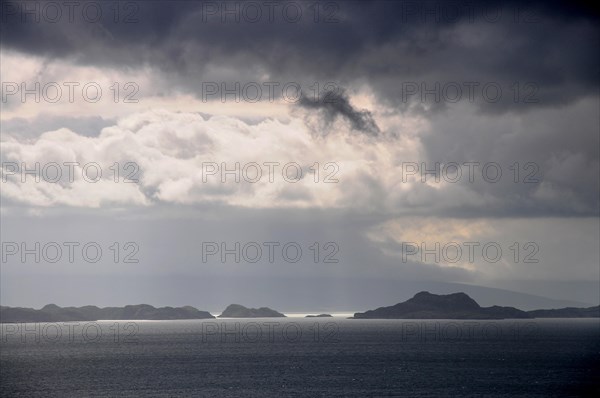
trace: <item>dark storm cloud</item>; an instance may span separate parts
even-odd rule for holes
[[[299,100],[299,105],[307,109],[317,110],[323,117],[326,125],[331,125],[336,118],[340,117],[348,121],[353,130],[360,131],[370,135],[377,135],[380,131],[371,113],[367,110],[357,110],[351,105],[348,96],[342,89],[340,92],[327,94],[315,99],[304,96]]]
[[[274,6],[272,14],[263,6],[258,22],[250,22],[254,15],[243,11],[242,2],[150,1],[120,3],[119,14],[115,16],[114,3],[94,3],[104,5],[100,22],[88,23],[76,9],[74,22],[69,22],[66,11],[58,23],[34,23],[31,16],[24,24],[18,11],[19,2],[4,2],[3,46],[25,52],[52,57],[68,57],[79,63],[131,67],[148,64],[162,70],[174,90],[198,91],[200,79],[212,79],[205,73],[208,66],[234,68],[242,79],[255,81],[266,71],[271,81],[334,80],[346,87],[348,82],[367,82],[383,99],[401,110],[420,100],[420,84],[425,82],[424,90],[450,83],[478,82],[474,99],[486,112],[526,111],[535,107],[568,104],[582,97],[596,94],[598,89],[598,15],[579,3],[561,2],[534,2],[524,5],[517,2],[491,2],[472,5],[466,2],[408,2],[321,2],[316,24],[313,2],[282,2]],[[497,83],[504,91],[499,100],[488,101],[481,91],[486,83]],[[285,18],[282,10],[289,4],[303,13],[298,22],[292,22],[290,10]],[[514,102],[514,82],[534,84],[522,90]],[[239,6],[238,17],[220,12]],[[406,97],[414,82],[419,86],[419,93]],[[431,104],[433,109],[445,108],[442,101]],[[468,100],[465,86],[461,100]],[[526,98],[536,102],[523,103]]]
[[[462,205],[450,211],[454,216],[538,216],[545,215],[568,216],[597,216],[600,212],[600,157],[600,137],[598,133],[598,98],[580,102],[560,110],[546,109],[513,117],[491,117],[463,109],[457,112],[439,113],[430,119],[432,133],[423,137],[428,167],[432,169],[436,162],[443,164],[451,163],[480,162],[475,183],[470,183],[466,177],[457,183],[473,194],[502,201],[502,205],[497,204],[476,208]],[[493,183],[482,181],[482,166],[495,161],[501,168],[503,175],[499,182]]]

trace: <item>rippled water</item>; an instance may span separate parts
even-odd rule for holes
[[[24,397],[204,396],[219,397],[354,396],[358,397],[383,396],[421,397],[470,396],[503,397],[545,397],[592,396],[594,391],[599,392],[600,356],[600,321],[591,319],[559,320],[473,321],[351,320],[340,318],[179,321],[108,321],[80,323],[2,325],[2,339],[0,355],[1,397],[19,396]]]

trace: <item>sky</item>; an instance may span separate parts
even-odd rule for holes
[[[483,303],[513,305],[522,308],[567,304],[596,306],[600,300],[600,191],[599,14],[581,2],[517,2],[359,1],[288,2],[118,1],[43,2],[2,0],[0,40],[1,104],[1,228],[0,300],[3,305],[39,308],[51,302],[60,305],[190,305],[213,312],[233,302],[288,311],[353,311],[394,304],[421,290],[448,293],[462,289]]]

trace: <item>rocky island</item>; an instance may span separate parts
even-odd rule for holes
[[[488,307],[482,307],[474,300],[465,293],[457,293],[445,295],[438,295],[427,292],[420,292],[410,299],[402,303],[387,307],[382,307],[361,313],[355,313],[353,318],[356,319],[494,319],[517,318],[532,318],[527,312],[511,307],[502,307],[498,306]]]
[[[52,304],[48,304],[39,310],[28,308],[0,306],[0,323],[41,322],[97,321],[98,320],[172,320],[195,319],[205,319],[216,318],[208,312],[199,310],[191,306],[177,307],[164,307],[156,308],[148,304],[130,305],[122,307],[112,307],[100,308],[96,306],[70,307],[62,307]]]
[[[513,307],[494,306],[490,307],[482,307],[474,300],[465,293],[456,293],[445,295],[438,295],[427,292],[420,292],[410,299],[392,306],[379,308],[361,313],[355,313],[353,319],[508,319],[531,318],[581,318],[600,317],[600,306],[585,308],[569,308],[546,310],[523,311]]]
[[[262,307],[257,309],[253,308],[248,308],[238,304],[232,304],[227,307],[219,317],[220,318],[251,318],[274,317],[286,317],[285,315],[274,310],[266,307]]]
[[[332,317],[332,315],[328,314],[320,314],[318,315],[307,315],[304,317],[309,318],[315,318],[328,317]]]

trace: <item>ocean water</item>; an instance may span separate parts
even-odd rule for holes
[[[0,396],[5,397],[118,397],[122,396],[163,397],[434,397],[561,397],[600,396],[600,325],[598,319],[473,321],[351,320],[340,318],[163,321],[114,321],[1,325],[0,366]]]

